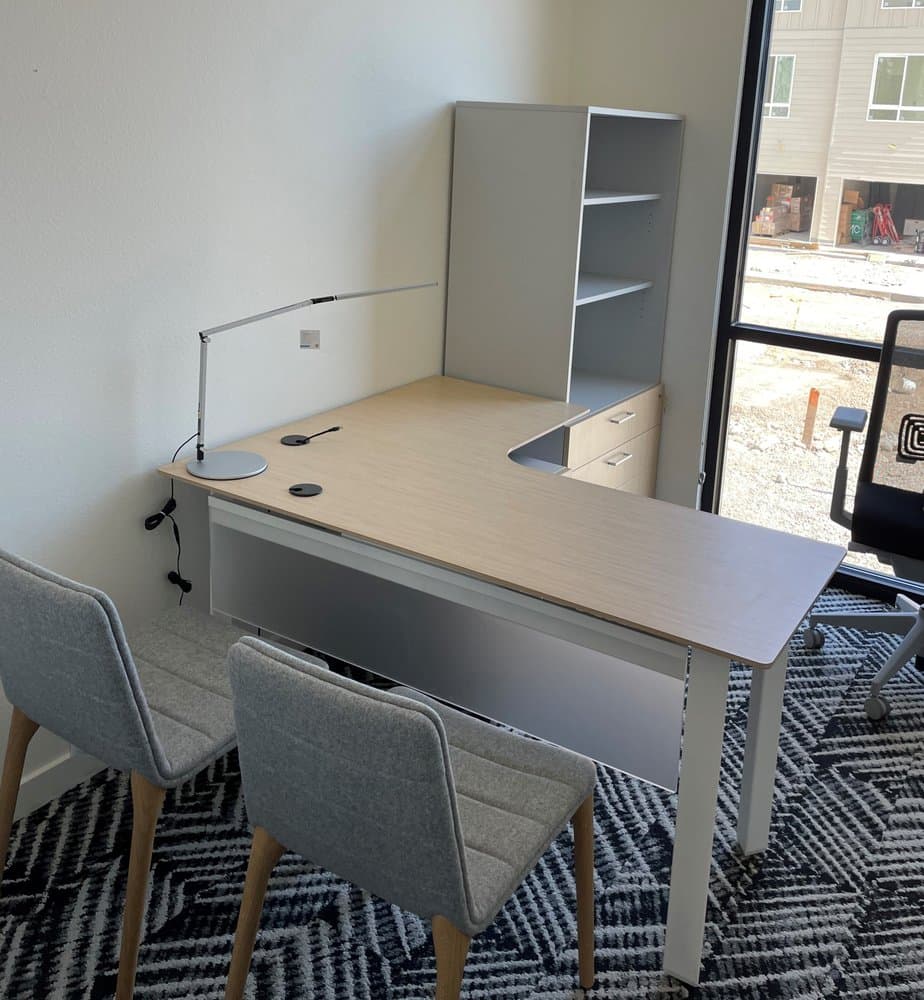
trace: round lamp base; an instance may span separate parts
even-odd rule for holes
[[[267,462],[260,454],[241,451],[215,451],[207,453],[203,461],[193,460],[187,464],[187,471],[195,477],[207,480],[234,480],[252,477],[260,474],[266,470]]]

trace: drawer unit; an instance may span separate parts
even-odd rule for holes
[[[643,433],[631,438],[613,450],[576,469],[569,469],[563,474],[571,478],[619,489],[632,482],[638,481],[638,487],[631,492],[642,492],[642,487],[653,481],[657,463],[660,427],[656,425]]]
[[[567,428],[565,439],[565,465],[574,471],[614,451],[626,442],[659,425],[662,406],[662,387],[658,385],[601,411]]]

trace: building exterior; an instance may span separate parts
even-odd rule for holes
[[[788,184],[813,202],[809,229],[801,237],[831,244],[838,240],[838,223],[845,191],[858,192],[867,206],[882,202],[891,204],[899,233],[912,233],[907,220],[924,219],[924,0],[776,0],[755,194],[755,210],[764,205],[773,184]]]

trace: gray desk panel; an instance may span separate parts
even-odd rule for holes
[[[677,787],[684,690],[684,677],[650,669],[399,583],[213,522],[211,526],[212,610],[265,629],[574,750],[671,790]]]

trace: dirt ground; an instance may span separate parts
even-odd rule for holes
[[[850,534],[830,520],[829,505],[840,446],[840,433],[827,426],[836,407],[842,405],[869,409],[877,372],[872,363],[742,342],[738,343],[720,513],[735,518],[846,545]],[[742,301],[742,319],[762,325],[881,341],[886,318],[893,309],[924,305],[924,260],[909,265],[890,255],[874,254],[870,258],[839,257],[820,252],[766,250],[751,247]],[[809,392],[818,388],[819,402],[811,448],[802,442]],[[851,446],[848,510],[866,436],[853,434]],[[889,573],[872,555],[851,552],[847,561]],[[827,286],[831,291],[777,281]],[[895,293],[912,301],[896,301],[885,296]]]
[[[924,257],[869,252],[864,255],[827,250],[811,251],[790,250],[784,251],[760,247],[749,247],[746,276],[742,299],[741,320],[761,325],[875,341],[881,341],[886,318],[893,309],[912,308],[924,302]]]

